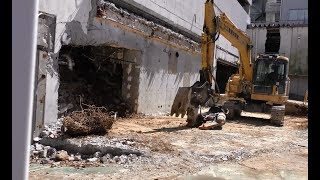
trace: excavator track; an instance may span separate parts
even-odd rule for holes
[[[271,110],[271,115],[270,122],[274,125],[279,126],[283,126],[284,124],[285,109],[285,105],[280,105],[282,106],[273,106]]]

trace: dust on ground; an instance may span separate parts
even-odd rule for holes
[[[85,166],[78,165],[74,166],[67,162],[61,164],[57,166],[44,165],[34,162],[30,164],[29,175],[29,179],[215,179],[263,179],[267,178],[272,179],[308,179],[308,121],[307,117],[302,117],[286,116],[284,126],[282,127],[275,127],[271,125],[267,117],[253,118],[244,116],[235,120],[229,121],[224,125],[222,130],[201,130],[197,128],[186,128],[185,118],[167,117],[135,117],[127,119],[119,119],[114,123],[112,128],[104,138],[128,139],[135,142],[134,146],[137,148],[149,148],[150,154],[130,163],[123,164],[113,163],[100,163],[90,166],[90,164]]]

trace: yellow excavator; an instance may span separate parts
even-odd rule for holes
[[[283,126],[285,111],[285,103],[288,99],[288,94],[290,81],[288,77],[289,58],[275,54],[260,54],[255,59],[251,59],[251,54],[253,46],[250,39],[243,30],[238,29],[224,13],[216,16],[214,8],[214,0],[206,0],[205,5],[205,12],[202,39],[202,68],[200,71],[200,80],[196,82],[190,87],[180,87],[178,90],[171,108],[171,116],[175,115],[183,117],[187,114],[187,127],[202,127],[202,129],[222,128],[226,120],[240,116],[242,111],[269,114],[271,123],[277,126]],[[216,87],[215,91],[212,87],[217,84],[213,74],[213,63],[215,43],[221,34],[235,47],[239,50],[240,59],[237,73],[230,76],[226,85],[226,93],[222,96]],[[210,107],[209,112],[201,113],[201,107]],[[206,122],[215,122],[209,125]]]

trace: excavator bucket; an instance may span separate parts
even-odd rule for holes
[[[182,118],[185,116],[187,109],[190,103],[191,95],[192,88],[190,87],[180,87],[178,90],[174,100],[173,104],[171,108],[171,117],[172,115],[173,117],[174,113],[177,118],[180,114]]]

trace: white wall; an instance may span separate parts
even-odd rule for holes
[[[72,40],[71,44],[84,45],[88,41],[92,42],[96,45],[100,45],[108,43],[112,46],[117,46],[141,51],[141,59],[137,59],[137,64],[132,68],[135,68],[137,72],[140,72],[139,77],[132,77],[135,78],[139,78],[139,85],[138,104],[137,111],[141,113],[150,114],[158,114],[169,113],[175,94],[179,87],[192,85],[197,80],[199,80],[199,71],[201,67],[201,56],[200,52],[192,52],[184,50],[183,47],[174,47],[152,38],[147,38],[140,34],[133,31],[128,31],[120,27],[116,24],[111,24],[102,19],[95,19],[92,25],[96,28],[88,30],[88,35],[83,39],[87,39],[83,41],[77,31],[72,31],[70,35]],[[179,57],[175,59],[175,53],[179,52]]]
[[[65,30],[66,23],[71,21],[73,20],[81,22],[82,27],[81,25],[82,30],[86,33],[87,31],[87,23],[89,19],[89,13],[92,9],[90,0],[39,0],[39,11],[42,11],[51,14],[56,15],[56,19],[57,25],[56,23],[55,48],[54,47],[56,53],[60,50],[61,42],[61,38]]]
[[[307,90],[308,92],[308,76],[299,76],[291,75],[290,77],[289,75],[290,81],[290,86],[289,97],[292,99],[298,100],[302,101],[306,92]]]
[[[248,29],[247,28],[247,33],[251,40],[253,44],[252,54],[252,58],[254,58],[260,53],[264,53],[265,51],[265,44],[267,37],[267,29],[264,27],[260,27],[262,28]]]
[[[136,2],[154,11],[167,18],[175,23],[184,27],[200,35],[202,34],[202,29],[204,21],[204,6],[205,0],[201,1],[189,0],[133,0]],[[215,11],[218,15],[222,12],[226,13],[230,20],[240,29],[245,32],[249,23],[250,25],[250,17],[240,5],[237,0],[215,0],[216,8],[215,6]],[[215,44],[234,54],[239,57],[238,50],[234,47],[231,44],[227,39],[221,36]],[[215,55],[214,66],[216,66],[217,58],[221,58],[232,63],[236,60],[231,56],[226,53],[221,51],[217,51],[217,55]],[[252,0],[248,2],[252,5]]]
[[[85,0],[75,0],[71,1],[67,0],[39,0],[39,11],[45,12],[56,16],[55,45],[54,50],[54,54],[50,54],[51,58],[47,64],[46,88],[45,111],[45,118],[44,120],[45,124],[56,121],[58,113],[58,90],[59,86],[58,67],[57,61],[58,55],[61,45],[61,38],[65,30],[66,23],[75,20],[83,23],[81,27],[84,32],[87,32],[87,24],[89,16],[89,12],[91,9],[91,1]]]
[[[284,27],[280,29],[280,35],[281,37],[280,48],[279,52],[290,58],[290,74],[307,75],[308,73],[308,27]]]

